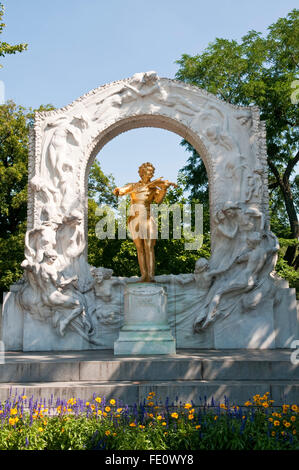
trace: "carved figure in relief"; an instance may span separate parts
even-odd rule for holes
[[[55,188],[60,183],[63,172],[63,164],[69,152],[69,147],[68,136],[71,136],[74,144],[80,146],[82,138],[82,131],[88,126],[89,120],[86,114],[82,115],[69,117],[67,116],[61,116],[49,122],[46,129],[47,133],[45,143],[44,141],[43,157],[42,159],[45,163],[51,176],[52,176]],[[73,124],[76,120],[80,123],[79,126]],[[48,135],[50,135],[50,141],[48,141]],[[50,131],[54,128],[54,131]]]
[[[121,305],[120,297],[115,298],[115,292],[112,291],[115,286],[126,286],[126,280],[112,277],[113,271],[114,270],[102,267],[97,268],[92,268],[91,271],[94,281],[93,286],[95,295],[97,299],[96,306],[97,304],[95,315],[102,325],[112,325],[119,326],[121,321],[121,317],[120,313]]]
[[[54,313],[52,320],[53,326],[57,327],[60,334],[63,336],[68,325],[80,316],[80,321],[85,331],[90,335],[92,331],[92,324],[89,318],[84,296],[76,289],[77,276],[73,276],[69,278],[65,278],[62,273],[58,273],[55,263],[57,256],[56,252],[49,250],[44,253],[44,259],[36,273],[36,278],[39,284],[41,291],[41,297],[44,304],[51,308]]]
[[[59,224],[48,220],[42,222],[40,226],[26,232],[25,239],[25,254],[26,258],[37,263],[41,262],[43,258],[44,252],[55,247],[56,243],[56,235]]]
[[[224,295],[242,295],[249,292],[258,287],[261,281],[259,277],[263,270],[265,275],[269,274],[268,264],[273,265],[277,256],[278,246],[274,239],[271,241],[267,233],[262,234],[258,232],[250,232],[247,237],[247,249],[234,259],[229,269],[230,270],[244,264],[244,266],[229,272],[225,279],[219,279],[219,282],[212,286],[211,291],[208,296],[208,301],[205,308],[208,313],[199,315],[195,322],[195,332],[205,328],[218,317],[217,311],[220,301]],[[210,272],[210,275],[216,275],[221,273],[214,272]]]

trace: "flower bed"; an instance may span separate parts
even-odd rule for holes
[[[71,398],[67,400],[35,400],[25,395],[11,396],[0,406],[0,450],[22,449],[26,450],[86,450],[90,449],[107,450],[222,450],[226,449],[253,450],[299,449],[298,430],[298,405],[292,404],[275,407],[273,401],[269,399],[267,394],[263,396],[257,395],[242,406],[231,406],[227,401],[216,406],[213,402],[209,405],[204,401],[201,406],[196,407],[191,403],[161,403],[156,397],[152,391],[142,404],[131,407],[122,404],[113,399],[108,401],[95,395],[91,401],[86,402],[78,398]]]

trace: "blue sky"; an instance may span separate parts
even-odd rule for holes
[[[136,72],[155,70],[159,76],[173,78],[179,67],[174,63],[185,53],[193,55],[202,52],[207,45],[218,37],[238,40],[252,28],[265,34],[268,26],[297,6],[295,0],[201,0],[40,0],[0,0],[5,5],[6,13],[3,20],[7,25],[0,39],[11,43],[25,42],[29,44],[28,51],[1,59],[0,79],[5,83],[5,97],[25,107],[37,107],[41,104],[50,103],[57,107],[63,107],[88,91],[109,82],[132,76]],[[152,161],[157,168],[156,175],[175,180],[179,169],[185,164],[188,155],[180,145],[181,137],[166,131],[146,128],[130,131],[115,138],[103,148],[99,156],[104,172],[113,174],[118,184],[137,180],[137,166],[144,161]]]

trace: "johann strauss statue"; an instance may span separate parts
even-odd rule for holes
[[[172,184],[175,188],[176,184],[160,178],[151,181],[155,170],[154,166],[151,163],[147,162],[142,164],[139,168],[140,181],[136,183],[130,183],[120,188],[115,188],[114,193],[117,196],[122,196],[130,193],[131,200],[130,215],[128,219],[128,226],[137,249],[138,261],[141,273],[141,277],[140,282],[153,282],[155,273],[155,259],[154,248],[157,237],[157,228],[155,220],[151,213],[151,204],[154,202],[160,204],[163,200],[166,194],[167,190]]]

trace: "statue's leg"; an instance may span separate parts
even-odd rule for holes
[[[63,335],[64,337],[66,327],[70,324],[69,323],[80,315],[85,313],[84,308],[81,304],[80,306],[71,311],[70,313],[67,317],[60,321],[59,326],[59,331],[62,337]]]
[[[141,277],[140,282],[146,281],[147,277],[147,272],[146,257],[144,247],[144,240],[139,239],[141,238],[137,238],[133,240],[137,249],[137,253],[139,266],[141,274]]]
[[[145,240],[144,241],[144,246],[146,259],[147,271],[148,275],[146,280],[148,281],[146,282],[150,282],[154,281],[155,269],[155,255],[154,248],[156,241],[157,240],[151,239],[147,239]]]

